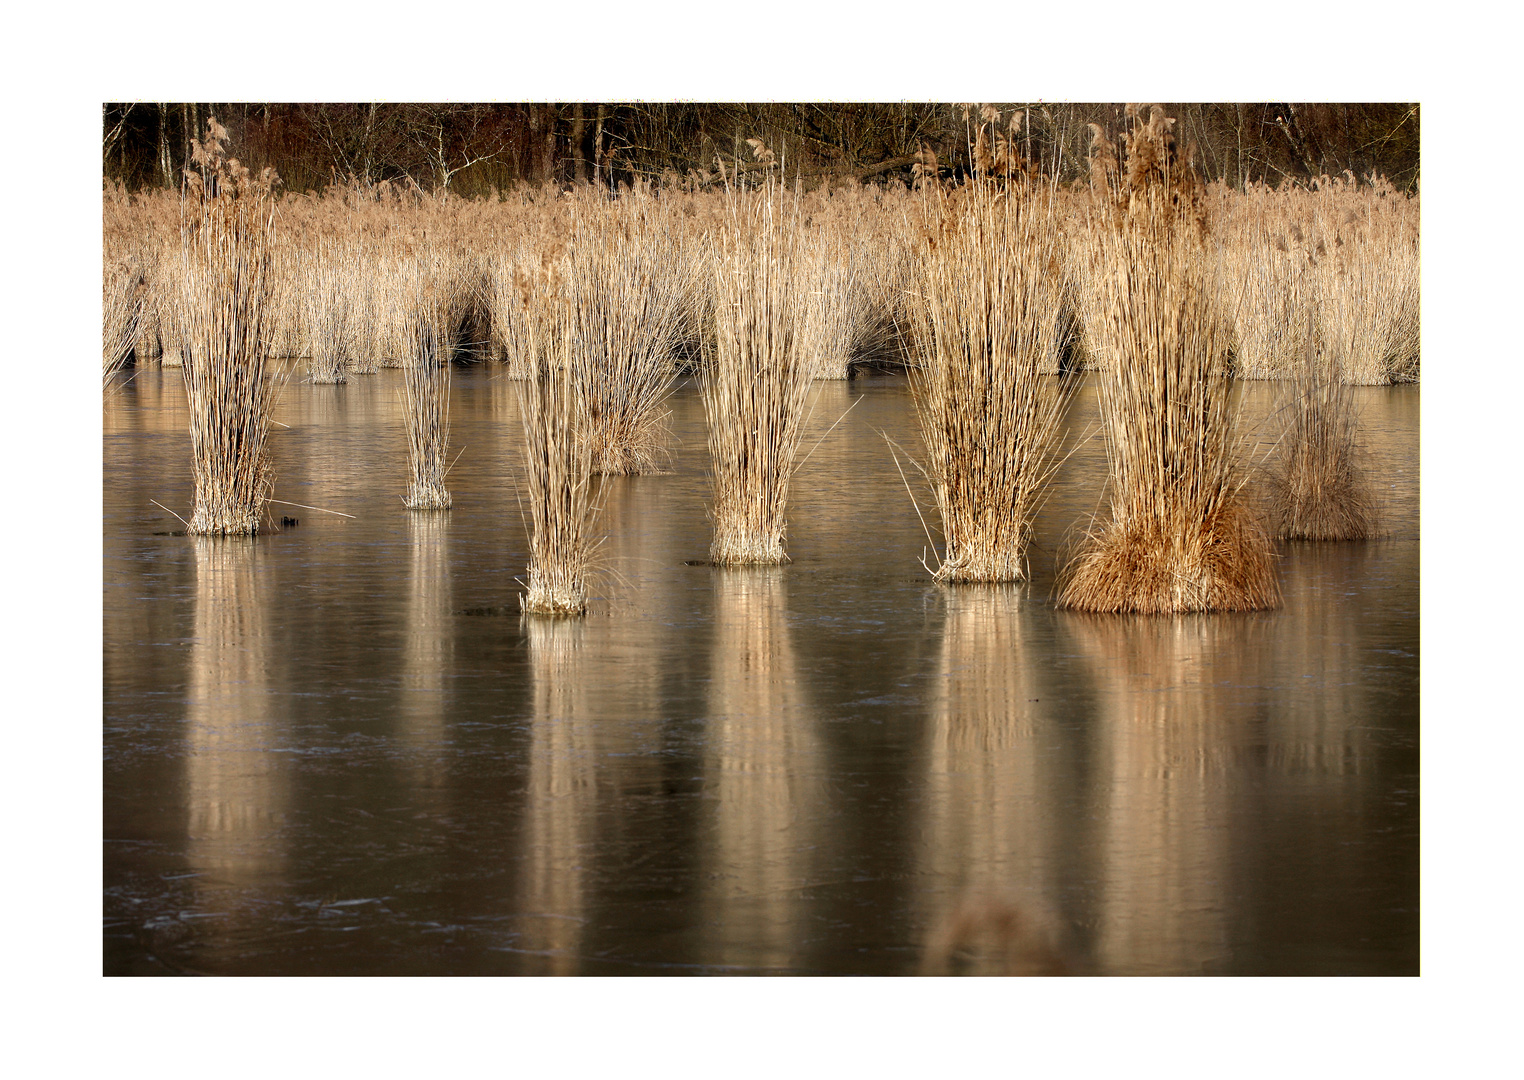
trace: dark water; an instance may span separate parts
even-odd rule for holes
[[[913,412],[902,379],[882,377],[822,386],[807,445],[857,402],[794,480],[787,568],[740,572],[684,564],[707,557],[702,407],[690,386],[673,400],[678,445],[671,475],[615,479],[606,486],[601,595],[579,623],[522,622],[515,611],[528,551],[516,493],[518,428],[514,385],[481,369],[457,372],[452,409],[454,510],[420,515],[402,507],[407,452],[393,371],[338,387],[290,384],[277,415],[278,498],[353,514],[354,520],[283,506],[298,527],[249,540],[214,541],[166,535],[183,527],[149,499],[187,514],[192,488],[180,374],[144,370],[107,402],[104,445],[104,971],[122,974],[912,973],[956,906],[983,895],[1043,926],[1073,971],[1093,973],[1418,973],[1418,389],[1362,389],[1365,429],[1391,535],[1378,543],[1284,546],[1282,610],[1248,615],[1115,619],[1055,611],[1050,601],[1055,560],[1101,499],[1105,452],[1093,441],[1070,458],[1039,525],[1031,586],[938,588],[918,563],[928,542],[882,433],[914,448]],[[1246,413],[1264,416],[1274,388],[1248,386]],[[1074,432],[1095,424],[1094,393],[1076,400]]]

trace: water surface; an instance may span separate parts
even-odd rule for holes
[[[1057,560],[1103,499],[1104,449],[1093,440],[1069,458],[1038,525],[1029,586],[939,588],[920,563],[930,545],[886,440],[917,446],[905,381],[889,375],[820,386],[807,446],[854,406],[795,476],[786,568],[732,572],[685,564],[708,555],[703,409],[691,385],[672,399],[676,446],[670,475],[612,479],[605,487],[599,594],[586,620],[542,623],[515,614],[528,552],[519,498],[516,386],[481,367],[456,371],[452,404],[453,510],[418,514],[403,507],[407,452],[395,370],[336,386],[288,385],[276,415],[277,498],[355,516],[281,507],[299,526],[248,540],[189,539],[153,499],[187,516],[192,489],[184,389],[178,371],[142,370],[106,402],[104,417],[104,971],[114,974],[912,973],[956,908],[982,896],[1039,924],[1071,970],[1100,974],[1416,974],[1418,969],[1418,388],[1361,389],[1364,428],[1389,534],[1377,543],[1283,545],[1284,606],[1275,612],[1187,617],[1098,617],[1055,610],[1050,599]],[[1246,417],[1260,421],[1274,408],[1274,386],[1245,386]],[[1094,388],[1083,390],[1068,421],[1076,437],[1095,426]]]

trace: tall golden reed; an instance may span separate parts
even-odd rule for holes
[[[415,293],[410,324],[411,349],[403,364],[403,405],[409,440],[410,482],[403,502],[413,510],[448,509],[453,499],[444,484],[447,468],[452,340],[452,313],[456,306],[451,293],[456,280],[443,268],[428,266],[416,269]]]
[[[1061,344],[1054,309],[1070,302],[1063,292],[1060,239],[1053,216],[1052,188],[1015,177],[1003,183],[979,176],[949,197],[939,197],[934,205],[941,218],[927,230],[916,318],[917,363],[908,372],[926,453],[925,471],[940,514],[946,546],[934,576],[941,582],[995,582],[1027,579],[1026,552],[1033,520],[1045,486],[1057,466],[1062,414],[1073,385],[1069,378],[1043,373],[1057,370]]]
[[[794,342],[799,319],[797,206],[788,205],[777,181],[769,177],[759,189],[731,186],[713,249],[714,349],[701,383],[707,421],[713,490],[711,560],[718,565],[775,564],[787,561],[784,542],[789,485],[800,441],[812,374]]]
[[[1157,613],[1260,609],[1280,603],[1270,538],[1243,498],[1243,475],[1237,463],[1236,412],[1226,368],[1228,329],[1218,305],[1220,275],[1199,199],[1201,189],[1187,156],[1178,155],[1163,108],[1127,108],[1134,125],[1125,138],[1125,168],[1098,128],[1092,150],[1092,223],[1086,240],[1092,246],[1081,304],[1085,333],[1095,341],[1090,351],[1107,357],[1110,369],[1100,374],[1100,400],[1111,470],[1111,518],[1088,536],[1063,575],[1060,597],[1063,606],[1089,611]]]
[[[519,404],[525,431],[525,478],[531,514],[530,558],[527,589],[520,601],[525,613],[554,616],[585,615],[592,557],[598,542],[592,535],[599,509],[594,499],[593,450],[588,436],[589,416],[586,395],[574,365],[576,322],[567,290],[564,263],[539,268],[532,277],[520,278],[526,293],[523,308],[532,316],[524,323],[534,364],[533,376],[519,384]]]
[[[1325,540],[1355,540],[1372,538],[1378,534],[1378,516],[1373,490],[1359,460],[1358,421],[1354,386],[1341,377],[1336,360],[1310,340],[1295,378],[1288,382],[1281,413],[1287,424],[1269,474],[1270,506],[1281,537],[1288,539]]]
[[[266,442],[273,405],[284,377],[266,370],[269,346],[264,304],[268,294],[273,226],[272,178],[256,178],[222,151],[227,132],[211,117],[205,140],[195,145],[183,205],[181,249],[181,284],[176,313],[184,357],[183,373],[189,404],[196,499],[187,531],[194,535],[255,534],[274,479]]]

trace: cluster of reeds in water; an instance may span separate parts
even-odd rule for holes
[[[549,265],[523,280],[525,307],[533,316],[524,324],[533,374],[521,384],[519,400],[525,435],[524,468],[531,522],[528,579],[521,604],[527,613],[556,616],[582,615],[586,610],[589,570],[598,541],[593,532],[597,514],[589,398],[576,366],[581,328],[570,296],[563,286],[565,267]]]
[[[612,199],[594,190],[525,189],[477,202],[358,183],[279,200],[224,159],[219,136],[201,147],[183,231],[178,201],[107,190],[102,365],[108,376],[128,358],[184,365],[196,422],[198,531],[252,531],[271,476],[263,437],[280,374],[266,367],[271,357],[304,356],[309,380],[339,382],[384,366],[401,367],[411,466],[404,502],[416,509],[445,507],[451,361],[483,349],[523,386],[533,540],[528,608],[560,614],[584,610],[598,474],[659,472],[667,457],[666,398],[683,369],[700,375],[713,465],[713,562],[729,565],[786,561],[786,506],[812,379],[843,378],[861,360],[897,355],[907,362],[945,547],[932,571],[941,582],[1023,580],[1032,521],[1059,457],[1058,429],[1070,386],[1060,369],[1092,368],[1101,388],[1113,508],[1064,575],[1063,603],[1102,610],[1167,611],[1254,607],[1276,602],[1264,530],[1244,501],[1228,375],[1288,380],[1287,429],[1270,485],[1281,536],[1370,536],[1370,498],[1357,469],[1352,383],[1414,378],[1417,372],[1417,199],[1326,179],[1314,188],[1227,192],[1198,184],[1159,110],[1137,109],[1121,155],[1098,138],[1093,184],[1079,192],[1034,176],[990,111],[974,135],[975,175],[960,186],[942,182],[929,155],[917,187],[787,189],[760,142],[745,170],[718,165],[722,188],[638,186]]]
[[[774,182],[757,191],[734,187],[713,250],[714,346],[703,375],[702,392],[707,421],[713,491],[711,560],[718,565],[775,564],[785,562],[786,506],[811,383],[811,371],[797,342],[802,294],[794,285],[800,257],[797,226],[798,204]]]
[[[933,576],[944,582],[1020,581],[1027,578],[1026,550],[1041,497],[1058,462],[1060,423],[1073,382],[1058,374],[1063,343],[1059,314],[1069,303],[1058,234],[1053,221],[1053,189],[1007,170],[1001,179],[984,172],[952,196],[936,199],[920,264],[919,303],[914,306],[916,361],[909,373],[926,454],[925,470],[940,516],[946,545]]]
[[[190,438],[195,481],[194,507],[186,529],[193,535],[254,534],[274,479],[266,442],[279,378],[267,375],[269,349],[266,301],[270,287],[272,216],[269,181],[255,178],[222,151],[227,134],[213,121],[204,141],[197,144],[181,222],[180,275],[174,318],[183,355],[183,372],[191,416]]]
[[[1275,606],[1280,601],[1270,538],[1243,495],[1244,475],[1237,462],[1236,415],[1226,364],[1229,340],[1226,323],[1215,303],[1221,276],[1198,181],[1187,158],[1178,152],[1162,109],[1155,105],[1147,116],[1135,109],[1121,160],[1098,129],[1093,150],[1093,227],[1085,234],[1093,247],[1079,297],[1085,330],[1110,362],[1100,381],[1102,419],[1111,471],[1111,516],[1088,535],[1062,581],[1061,601],[1082,610],[1142,613],[1255,609]]]

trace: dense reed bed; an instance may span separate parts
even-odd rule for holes
[[[1085,330],[1110,362],[1100,382],[1103,427],[1111,466],[1110,519],[1094,528],[1065,572],[1060,594],[1063,605],[1090,611],[1157,613],[1258,609],[1280,602],[1269,536],[1243,497],[1243,474],[1237,462],[1236,413],[1226,372],[1229,328],[1217,304],[1221,272],[1199,184],[1169,131],[1171,122],[1157,106],[1146,112],[1129,107],[1134,127],[1125,137],[1123,161],[1098,130],[1093,150],[1093,225],[1086,235],[1093,245],[1080,298]]]
[[[933,574],[942,582],[995,582],[1027,579],[1026,553],[1032,522],[1045,486],[1057,466],[1062,413],[1072,382],[1056,375],[1061,345],[1055,311],[1067,306],[1058,233],[1053,224],[1053,188],[1010,175],[998,182],[986,176],[932,205],[938,218],[927,227],[915,315],[918,362],[909,372],[926,455],[925,471],[940,515],[946,547]]]
[[[711,561],[719,565],[784,563],[788,491],[800,443],[812,371],[797,346],[801,293],[795,286],[799,269],[798,206],[774,181],[757,190],[731,188],[713,252],[715,348],[703,374],[702,392],[707,420],[713,489]]]
[[[265,316],[271,261],[272,213],[268,183],[254,178],[222,152],[225,133],[213,118],[206,139],[195,147],[194,161],[199,170],[190,176],[182,222],[181,287],[175,312],[184,358],[184,377],[190,408],[195,500],[187,531],[194,535],[254,534],[274,479],[266,442],[271,412],[282,379],[267,370],[269,343]]]
[[[102,318],[103,326],[102,357],[103,379],[107,381],[125,366],[132,354],[144,322],[145,286],[143,274],[133,259],[123,259],[115,266],[108,266],[103,281]]]

